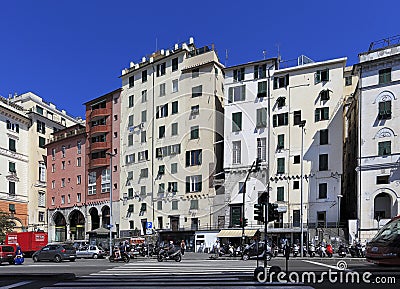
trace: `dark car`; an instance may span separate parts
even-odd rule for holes
[[[0,245],[0,264],[4,262],[8,262],[10,264],[14,264],[15,253],[14,248],[13,246],[5,245]]]
[[[76,253],[76,249],[70,244],[48,244],[40,250],[35,252],[32,257],[33,261],[36,262],[44,260],[54,261],[58,263],[62,261],[62,260],[66,260],[75,261],[77,257]]]
[[[272,257],[271,250],[270,246],[267,246],[267,252],[265,252],[264,247],[265,242],[258,242],[258,248],[256,242],[246,246],[243,252],[243,260],[247,260],[251,258],[256,258],[261,259],[265,258],[269,261],[270,261]]]

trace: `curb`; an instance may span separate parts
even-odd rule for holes
[[[76,279],[76,275],[73,273],[50,273],[46,274],[40,273],[21,273],[23,274],[17,273],[19,274],[14,274],[12,278],[15,279],[30,279],[41,280],[45,279],[62,280],[72,280]],[[3,279],[9,279],[11,274],[7,273],[9,274],[0,273],[0,280]]]

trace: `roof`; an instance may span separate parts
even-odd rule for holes
[[[106,98],[106,97],[111,95],[119,91],[122,91],[122,88],[118,88],[114,90],[103,95],[96,98],[90,100],[82,104],[87,105],[89,105],[97,101],[102,100],[102,98]]]
[[[102,227],[98,228],[94,230],[86,232],[86,234],[90,234],[105,235],[110,233],[110,230]]]
[[[218,238],[233,238],[238,237],[238,238],[242,237],[242,229],[222,229],[217,235]],[[247,237],[252,237],[256,234],[258,230],[256,229],[245,229],[244,231],[244,235]]]

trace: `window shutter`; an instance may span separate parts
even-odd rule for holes
[[[233,72],[233,76],[234,80],[238,81],[236,80],[238,80],[237,70],[234,70]]]
[[[289,84],[289,74],[285,75],[285,86],[288,86]]]
[[[277,115],[273,115],[273,127],[277,127]]]
[[[254,79],[257,79],[258,77],[258,65],[254,66]]]
[[[385,110],[386,116],[390,117],[391,115],[391,101],[386,101],[385,104]]]
[[[190,166],[190,151],[186,151],[186,167]]]
[[[318,71],[315,73],[315,82],[316,84],[320,82],[321,82],[321,73],[322,72]]]
[[[288,123],[288,113],[284,113],[284,125],[287,125]]]
[[[198,186],[198,192],[201,192],[202,190],[202,180],[201,176],[199,176],[198,183],[197,188]]]
[[[234,89],[233,87],[229,87],[228,94],[228,103],[232,103],[233,101],[233,89]]]
[[[202,163],[202,152],[200,149],[198,156],[198,165],[201,165]]]
[[[315,122],[318,122],[320,119],[320,109],[318,108],[316,109],[315,110]]]
[[[329,107],[327,107],[323,109],[324,116],[323,117],[324,120],[328,120],[329,118]]]
[[[187,176],[186,179],[186,193],[190,192],[190,176]]]
[[[246,98],[246,86],[244,85],[242,86],[241,87],[241,96],[240,100],[245,100]]]
[[[274,77],[273,82],[273,89],[277,89],[278,87],[278,78],[276,77]]]

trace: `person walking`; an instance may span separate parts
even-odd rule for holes
[[[19,244],[20,243],[16,243],[16,255],[14,259],[14,263],[18,265],[22,264],[24,261],[23,253]]]
[[[181,249],[181,251],[182,257],[184,255],[186,247],[185,241],[183,240],[182,240],[180,245]]]

